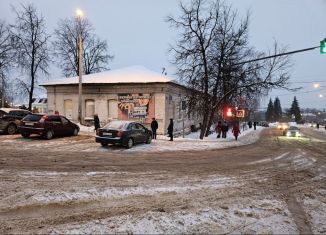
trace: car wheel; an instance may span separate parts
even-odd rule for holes
[[[150,144],[152,141],[152,137],[150,135],[147,139],[146,144]]]
[[[76,127],[73,132],[73,135],[76,136],[78,135],[79,131]]]
[[[10,124],[7,128],[7,133],[10,135],[12,135],[16,133],[17,129],[17,128],[14,124]]]
[[[134,142],[132,138],[129,138],[127,144],[126,148],[129,149],[133,147]]]
[[[21,133],[21,134],[23,138],[27,138],[31,135],[28,133]]]
[[[103,147],[108,146],[108,143],[105,143],[101,142],[101,144]]]
[[[49,130],[45,133],[44,138],[48,140],[49,140],[53,138],[53,131]]]

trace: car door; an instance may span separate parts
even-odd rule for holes
[[[62,133],[62,135],[66,135],[64,136],[71,135],[73,132],[73,127],[70,121],[66,118],[62,116],[60,116],[61,121],[62,125],[61,129]]]
[[[139,123],[135,123],[137,134],[138,138],[138,142],[145,142],[147,139],[146,131],[144,127],[140,124]]]
[[[129,123],[129,139],[130,137],[134,139],[134,142],[139,142],[139,133],[136,127],[135,123],[131,123],[130,125]]]
[[[52,130],[54,134],[58,136],[63,135],[63,131],[62,122],[60,116],[58,116],[52,115],[54,116],[49,116],[47,122],[48,128]]]

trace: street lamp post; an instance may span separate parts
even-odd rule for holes
[[[83,11],[79,9],[77,9],[76,12],[78,23],[79,31],[78,50],[79,62],[78,60],[79,65],[78,66],[79,68],[78,73],[79,77],[78,96],[78,120],[82,125],[82,70],[82,34],[81,23],[81,19],[83,15]]]

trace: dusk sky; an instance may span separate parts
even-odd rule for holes
[[[178,15],[178,1],[174,0],[60,0],[53,1],[39,0],[22,1],[18,0],[0,0],[0,19],[10,23],[13,22],[14,16],[10,5],[17,6],[21,3],[32,2],[45,17],[49,34],[53,33],[59,19],[74,16],[76,8],[81,8],[94,27],[97,35],[108,42],[110,53],[116,57],[109,65],[109,69],[116,69],[134,65],[141,65],[160,73],[163,67],[167,68],[168,75],[176,78],[174,74],[176,70],[175,66],[169,62],[171,58],[168,52],[169,45],[174,43],[177,33],[164,20],[169,15]],[[251,13],[250,36],[250,43],[258,50],[266,51],[272,47],[274,40],[291,50],[296,50],[311,47],[318,46],[321,40],[326,37],[325,23],[326,19],[326,0],[225,0],[230,3],[243,14],[249,9]],[[261,107],[265,107],[270,97],[274,98],[278,95],[281,100],[282,107],[290,107],[294,95],[297,96],[301,108],[326,108],[326,54],[321,55],[318,49],[302,53],[292,56],[293,66],[291,70],[291,81],[294,87],[304,87],[295,94],[287,91],[275,90],[262,100]],[[60,71],[56,66],[52,66],[49,79],[55,79],[62,76]],[[314,81],[320,81],[321,88],[317,91],[313,86]]]

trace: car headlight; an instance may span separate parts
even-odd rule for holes
[[[298,132],[296,132],[296,137],[300,137],[302,135]]]
[[[276,127],[279,129],[282,127],[279,125]]]
[[[291,136],[291,133],[290,132],[286,132],[286,136],[289,136],[287,137]]]

